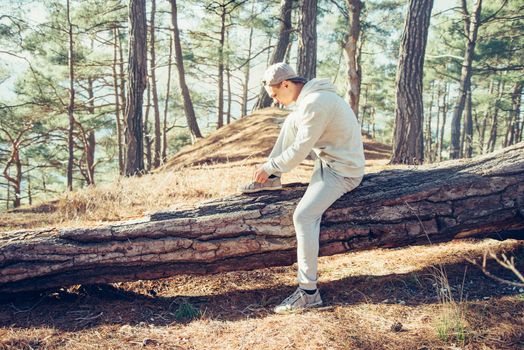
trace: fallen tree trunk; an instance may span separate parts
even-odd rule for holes
[[[3,233],[0,237],[0,293],[39,290],[76,284],[100,283],[160,278],[185,273],[205,274],[291,264],[295,261],[295,240],[291,214],[306,188],[302,184],[287,186],[283,191],[234,196],[209,202],[192,210],[156,213],[141,220],[93,228],[55,229]],[[325,214],[322,222],[320,255],[329,255],[356,250],[433,243],[460,238],[493,236],[501,238],[524,237],[524,141],[507,149],[470,160],[452,161],[430,166],[391,170],[366,175],[360,187],[337,201]]]

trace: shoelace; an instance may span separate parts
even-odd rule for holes
[[[285,299],[282,303],[283,304],[292,304],[295,302],[300,299],[300,297],[306,292],[304,292],[299,289],[297,289],[294,293]]]

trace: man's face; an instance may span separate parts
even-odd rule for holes
[[[279,103],[287,106],[293,102],[293,96],[291,87],[291,83],[287,81],[284,81],[280,83],[275,85],[266,85],[264,86],[269,96],[274,100]]]

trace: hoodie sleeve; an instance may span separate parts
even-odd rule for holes
[[[262,167],[267,173],[272,174],[279,172],[289,172],[303,161],[311,151],[313,147],[323,133],[327,124],[327,114],[323,108],[314,103],[308,103],[298,111],[297,124],[297,135],[292,145],[285,149],[282,154],[274,158],[268,160]]]

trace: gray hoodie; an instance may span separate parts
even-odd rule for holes
[[[297,130],[297,135],[293,144],[280,155],[267,161],[262,167],[267,173],[272,174],[279,172],[288,172],[301,163],[311,151],[320,159],[323,165],[329,167],[337,174],[344,177],[360,177],[364,175],[365,161],[361,136],[360,126],[352,110],[346,101],[336,94],[335,86],[327,79],[313,79],[305,84],[296,102],[294,111],[289,114],[287,118],[291,118]]]

